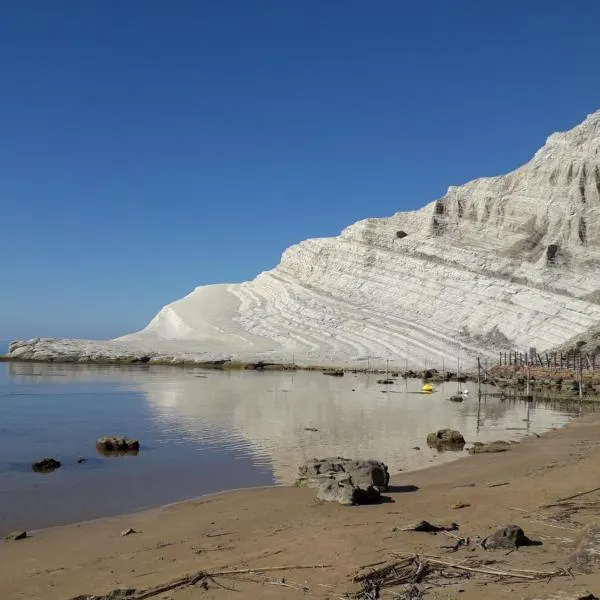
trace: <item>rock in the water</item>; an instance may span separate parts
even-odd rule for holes
[[[372,504],[380,502],[381,498],[380,491],[370,485],[364,489],[346,482],[331,480],[321,484],[317,490],[317,499],[323,501],[328,501],[337,502],[343,505],[349,505]]]
[[[589,525],[577,538],[574,552],[570,555],[570,562],[573,568],[578,571],[584,573],[590,573],[597,570],[600,565],[600,525]]]
[[[521,527],[514,525],[508,525],[501,528],[494,533],[483,540],[482,545],[485,549],[514,549],[531,544],[531,540],[526,535]]]
[[[6,535],[5,538],[6,541],[15,541],[24,539],[28,536],[26,531],[15,531]]]
[[[87,462],[87,459],[83,457],[79,457],[77,460],[78,465],[79,464],[83,464],[81,463]]]
[[[60,467],[61,467],[60,461],[50,457],[46,457],[48,458],[43,458],[32,463],[32,470],[36,472],[47,473],[51,472]]]
[[[430,433],[427,437],[427,443],[430,447],[434,447],[440,450],[444,450],[448,449],[453,450],[459,450],[463,448],[466,442],[464,438],[460,432],[445,428],[447,429],[441,429],[436,432]]]
[[[348,483],[353,486],[365,489],[371,486],[380,491],[388,490],[389,478],[388,468],[384,463],[374,460],[358,460],[336,457],[337,458],[314,459],[308,461],[299,467],[296,486],[317,487],[324,483],[331,481]]]
[[[126,437],[120,436],[106,436],[99,438],[96,442],[96,447],[99,452],[104,453],[137,453],[139,450],[139,440],[132,440]]]
[[[472,448],[468,449],[470,454],[493,453],[504,452],[510,450],[511,446],[510,442],[502,441],[496,441],[489,443],[485,444],[480,442],[475,442]]]

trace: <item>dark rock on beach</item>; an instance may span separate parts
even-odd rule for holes
[[[15,531],[6,535],[4,539],[7,541],[16,541],[24,539],[28,536],[26,531]]]
[[[384,463],[374,460],[358,460],[336,457],[337,458],[315,459],[308,461],[299,467],[296,485],[317,488],[317,499],[323,501],[334,501],[343,505],[372,504],[382,501],[380,492],[387,490],[389,482],[388,468]]]
[[[36,472],[44,473],[48,473],[53,471],[58,468],[61,467],[61,463],[57,460],[53,458],[47,457],[48,458],[43,458],[32,463],[32,470]]]
[[[531,541],[525,534],[522,528],[516,525],[508,525],[499,529],[491,535],[486,538],[482,541],[482,546],[486,549],[516,549],[522,546],[532,545]]]
[[[389,479],[388,467],[384,463],[374,460],[356,460],[339,457],[334,458],[316,459],[309,460],[298,468],[297,486],[317,487],[332,480],[346,482],[365,489],[371,486],[381,491],[387,490]]]

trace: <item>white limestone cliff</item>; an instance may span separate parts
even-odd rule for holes
[[[109,342],[70,340],[32,340],[11,345],[8,357],[32,360],[134,360],[170,362],[236,360],[363,366],[408,360],[410,366],[450,364],[460,357],[467,367],[478,356],[495,356],[498,350],[536,347],[541,351],[566,343],[570,339],[600,327],[600,110],[569,132],[553,134],[527,164],[504,176],[478,179],[458,187],[450,187],[446,195],[415,212],[398,212],[389,218],[371,218],[349,226],[336,238],[310,239],[286,249],[278,266],[249,282],[198,287],[187,296],[163,308],[144,330]]]

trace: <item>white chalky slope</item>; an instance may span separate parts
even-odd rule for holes
[[[104,360],[197,361],[220,360],[295,362],[299,364],[382,365],[388,360],[402,367],[406,357],[410,366],[453,364],[458,356],[471,365],[476,356],[495,356],[499,350],[536,347],[542,352],[600,325],[600,110],[569,132],[552,134],[530,162],[505,176],[478,179],[459,187],[450,187],[446,195],[415,212],[400,212],[388,218],[371,218],[349,226],[336,238],[310,239],[286,249],[277,268],[262,273],[252,281],[238,284],[204,286],[162,309],[143,331],[108,342],[38,339],[11,344],[9,357],[39,360]]]

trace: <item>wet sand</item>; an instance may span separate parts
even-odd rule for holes
[[[551,570],[567,565],[570,544],[584,524],[593,522],[597,510],[580,510],[564,525],[539,517],[539,513],[551,514],[553,509],[540,510],[540,506],[600,485],[600,414],[590,414],[540,437],[530,436],[506,453],[472,456],[440,467],[392,476],[389,503],[372,506],[349,507],[317,503],[314,490],[287,487],[252,489],[205,497],[145,512],[33,532],[31,538],[0,545],[0,596],[3,600],[41,598],[49,600],[66,600],[81,594],[101,594],[118,587],[147,588],[199,570],[316,564],[329,564],[329,568],[285,571],[250,576],[254,581],[219,579],[230,590],[211,584],[207,590],[190,588],[168,591],[155,597],[165,600],[247,598],[340,598],[344,592],[357,589],[349,580],[357,567],[387,559],[394,550],[440,555],[456,561],[472,556],[498,560],[496,568]],[[558,592],[586,590],[600,594],[600,575],[578,575],[528,583],[495,583],[489,578],[478,576],[449,587],[428,589],[425,598],[461,598],[472,600],[484,598],[550,598]],[[424,519],[436,523],[458,522],[461,536],[489,535],[495,528],[510,523],[521,525],[530,537],[543,543],[514,552],[461,549],[453,555],[443,548],[454,541],[445,536],[393,530]],[[266,583],[284,577],[288,587]],[[133,528],[138,532],[122,538],[121,530]],[[599,493],[584,496],[584,501],[600,500]],[[471,505],[460,510],[451,507],[460,501]],[[307,593],[294,588],[297,584],[307,585]]]

